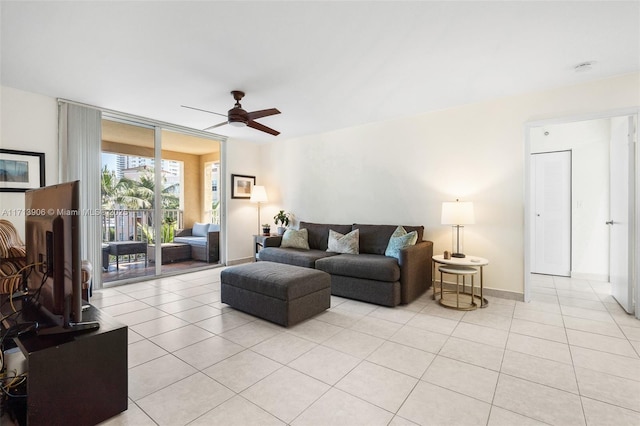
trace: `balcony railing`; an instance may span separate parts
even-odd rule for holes
[[[145,237],[143,232],[144,228],[153,226],[153,209],[117,209],[115,210],[102,210],[102,239],[104,242],[115,241],[144,241]],[[183,228],[183,211],[178,209],[162,209],[162,220],[169,220],[176,224],[176,228]]]
[[[214,209],[205,211],[205,221],[209,223],[218,224],[220,224],[220,209],[218,208],[219,209]]]

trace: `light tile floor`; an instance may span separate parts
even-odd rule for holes
[[[624,313],[608,293],[608,285],[581,280],[532,275],[532,302],[524,303],[490,297],[489,307],[466,313],[443,308],[431,299],[431,291],[406,307],[387,308],[332,296],[332,309],[294,327],[284,328],[234,310],[220,303],[220,268],[102,290],[95,293],[92,303],[129,326],[129,409],[105,424],[160,425],[378,425],[525,425],[544,424],[567,425],[640,425],[640,321]]]

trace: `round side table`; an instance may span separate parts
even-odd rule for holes
[[[489,264],[489,260],[481,257],[468,255],[464,258],[455,258],[445,259],[443,255],[435,255],[432,257],[433,299],[436,300],[436,264],[457,267],[468,267],[476,269],[479,273],[480,277],[480,290],[479,295],[473,295],[474,299],[478,299],[478,304],[480,308],[485,308],[489,304],[488,300],[483,297],[483,267]],[[463,288],[463,294],[469,294],[471,297],[471,293],[466,293]],[[442,288],[442,282],[440,282],[441,290]]]

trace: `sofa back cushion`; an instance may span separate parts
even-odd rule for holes
[[[219,224],[215,224],[211,223],[208,227],[208,232],[219,232],[220,230],[220,226]]]
[[[206,237],[209,228],[209,224],[207,223],[201,223],[195,222],[192,228],[192,236],[199,237]]]
[[[352,225],[319,224],[315,223],[303,222],[299,222],[299,229],[308,229],[308,241],[310,249],[326,251],[328,247],[329,229],[331,229],[342,234],[346,234],[352,231]]]
[[[360,235],[360,253],[379,254],[384,256],[390,238],[398,226],[396,225],[376,225],[354,224],[353,229],[359,229]],[[417,240],[418,242],[422,241],[424,232],[424,226],[403,226],[408,233],[413,231],[417,231]]]

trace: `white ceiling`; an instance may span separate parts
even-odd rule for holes
[[[263,142],[323,132],[495,98],[579,83],[640,70],[640,2],[507,2],[362,2],[211,2],[151,2],[35,2],[1,1],[1,85],[72,100],[199,129],[221,122],[225,118],[180,107],[181,103],[225,114],[234,102],[229,92],[236,88],[248,93],[242,103],[247,112],[276,106],[283,114],[257,120],[282,132],[277,138],[249,128],[219,127],[217,133],[257,142]],[[597,61],[592,71],[577,73],[572,68],[583,61]]]

